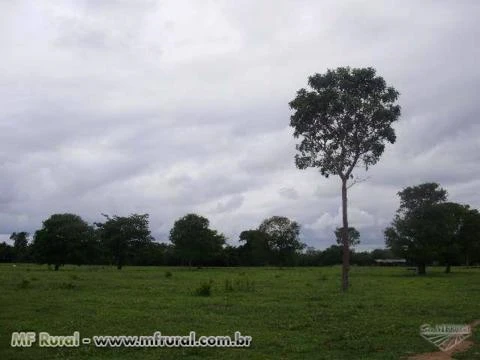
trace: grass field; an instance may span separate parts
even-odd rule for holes
[[[340,267],[314,268],[205,268],[201,269],[146,267],[127,267],[120,271],[109,267],[67,266],[56,272],[38,265],[0,265],[0,359],[175,359],[179,358],[198,359],[400,359],[412,354],[435,350],[434,346],[419,336],[420,324],[467,323],[480,318],[480,269],[453,268],[453,274],[445,275],[440,268],[430,268],[427,276],[418,278],[404,268],[381,268],[353,267],[351,273],[352,289],[345,295],[339,292]],[[53,335],[68,335],[78,330],[82,336],[105,335],[151,335],[157,330],[166,335],[186,335],[193,330],[199,335],[232,335],[236,331],[254,337],[251,348],[236,349],[228,348],[96,348],[92,345],[82,345],[77,348],[42,348],[34,345],[30,348],[10,348],[11,331],[46,331]],[[197,296],[194,291],[201,285],[212,281],[211,296]],[[476,345],[458,359],[480,359],[480,347]],[[474,335],[478,344],[480,340],[477,330]]]

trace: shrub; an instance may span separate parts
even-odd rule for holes
[[[23,279],[18,285],[19,288],[24,289],[28,288],[30,285],[30,281],[26,279]]]
[[[204,283],[199,287],[195,290],[195,295],[200,296],[209,296],[211,295],[211,291],[212,283],[211,281],[207,283]]]

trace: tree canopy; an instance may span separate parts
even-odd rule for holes
[[[463,221],[463,225],[460,230],[458,235],[461,249],[461,253],[463,254],[466,265],[470,265],[472,259],[476,260],[480,260],[480,212],[476,209],[471,209],[469,208],[466,212]]]
[[[10,237],[10,241],[11,240],[15,241],[14,242],[13,248],[14,246],[15,259],[20,262],[26,260],[28,257],[28,239],[29,235],[28,232],[23,231],[21,232],[13,232]]]
[[[350,247],[353,247],[359,244],[360,244],[360,234],[358,230],[357,230],[353,227],[349,227],[348,230],[348,242]],[[336,239],[336,241],[338,245],[342,245],[343,241],[342,237],[342,233],[343,229],[341,228],[337,228],[334,232]]]
[[[105,223],[96,223],[100,237],[108,249],[118,269],[122,268],[126,261],[133,251],[138,251],[142,248],[149,245],[153,240],[149,227],[149,214],[133,214],[127,217],[114,215],[113,217],[103,214],[106,219]]]
[[[195,214],[188,214],[183,217],[175,221],[174,225],[170,232],[170,239],[179,255],[188,265],[205,265],[219,255],[225,242],[225,238],[223,234],[219,234],[216,230],[209,229],[209,220],[202,216]]]
[[[56,271],[60,266],[66,263],[82,263],[87,259],[79,259],[79,256],[86,253],[85,247],[89,246],[94,238],[94,229],[84,221],[80,216],[73,214],[66,213],[64,214],[55,214],[51,216],[43,222],[42,228],[35,233],[33,246],[36,251],[37,261],[41,263],[53,264]]]
[[[302,250],[306,245],[299,241],[300,225],[296,222],[291,220],[286,217],[278,216],[273,216],[266,219],[260,224],[258,230],[267,235],[271,250],[278,254],[278,258],[281,265],[291,265],[293,260],[294,255],[297,251]]]
[[[392,87],[388,86],[383,78],[376,75],[376,70],[372,68],[357,68],[341,67],[334,70],[329,70],[324,74],[316,74],[308,78],[309,90],[303,88],[298,91],[295,99],[288,104],[295,111],[291,118],[290,124],[294,129],[294,138],[303,138],[297,146],[298,153],[295,157],[296,166],[302,169],[309,167],[317,167],[324,176],[337,175],[346,179],[350,177],[354,168],[359,161],[367,168],[377,162],[384,150],[386,141],[394,144],[396,139],[395,132],[391,125],[400,117],[400,106],[396,104],[399,93]]]
[[[403,189],[403,190],[397,193],[400,198],[400,205],[397,211],[398,214],[407,214],[423,206],[436,204],[447,201],[447,191],[441,187],[438,183],[431,182],[429,183],[424,183],[414,186],[410,186]]]
[[[265,233],[259,230],[245,230],[239,235],[239,240],[242,244],[239,249],[242,260],[246,263],[250,265],[256,266],[261,265],[266,265],[274,261],[272,245],[269,236]]]

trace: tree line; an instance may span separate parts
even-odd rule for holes
[[[149,227],[149,214],[133,214],[129,216],[110,216],[103,213],[104,221],[89,224],[78,215],[66,213],[52,215],[42,223],[42,228],[36,231],[30,243],[28,232],[13,232],[10,238],[13,242],[13,246],[5,243],[0,243],[0,262],[34,262],[51,266],[57,271],[63,264],[104,264],[115,265],[119,270],[125,265],[174,265],[197,266],[274,265],[286,266],[296,265],[300,251],[306,246],[299,240],[300,230],[298,223],[285,217],[275,216],[264,220],[257,229],[253,229],[241,232],[239,241],[243,244],[237,247],[226,244],[226,237],[210,227],[209,219],[196,214],[188,214],[175,221],[169,235],[170,244],[155,242]]]
[[[77,215],[71,214],[54,214],[44,221],[41,229],[36,231],[31,242],[27,232],[14,232],[11,236],[14,245],[0,243],[0,262],[32,262],[51,265],[57,271],[63,264],[86,265],[114,265],[121,269],[124,265],[159,266],[324,266],[342,264],[342,251],[340,229],[336,230],[337,243],[322,251],[307,246],[298,240],[301,226],[285,217],[275,216],[265,220],[258,228],[242,231],[239,237],[239,246],[227,245],[225,236],[209,228],[209,221],[205,217],[194,214],[189,214],[177,220],[170,233],[170,243],[160,243],[155,241],[148,229],[148,214],[139,215],[135,214],[125,217],[113,216],[103,223],[88,224]],[[384,249],[377,249],[371,252],[351,252],[352,263],[358,265],[373,265],[375,259],[383,259],[392,258],[392,252]],[[352,245],[359,243],[359,231],[350,227]]]
[[[342,228],[337,228],[333,233],[337,243],[322,251],[309,247],[300,241],[300,224],[284,216],[273,216],[264,220],[257,228],[243,231],[239,236],[239,247],[226,244],[226,236],[211,228],[208,218],[195,214],[188,214],[176,220],[169,234],[170,243],[157,243],[149,230],[149,214],[133,214],[129,216],[110,216],[103,213],[104,221],[89,224],[76,214],[53,214],[42,223],[42,228],[35,232],[31,242],[27,232],[14,232],[11,236],[14,245],[0,244],[0,262],[33,262],[51,265],[56,271],[64,264],[84,265],[89,264],[116,265],[119,270],[125,265],[242,266],[316,266],[341,264],[343,260],[343,239]],[[480,261],[480,212],[467,206],[447,201],[447,192],[436,183],[427,183],[405,188],[399,192],[400,205],[390,226],[385,229],[386,249],[379,249],[369,252],[359,252],[352,250],[360,241],[360,232],[353,227],[348,227],[349,259],[353,265],[373,265],[377,259],[405,258],[409,264],[417,266],[419,274],[424,274],[428,264],[442,264],[448,273],[452,265],[468,265]]]

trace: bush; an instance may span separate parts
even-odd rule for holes
[[[208,283],[204,283],[199,287],[195,290],[195,295],[200,296],[209,296],[211,295],[211,291],[212,283],[211,281]]]
[[[19,283],[18,287],[22,289],[25,289],[29,287],[30,285],[30,281],[26,279],[24,279]]]

